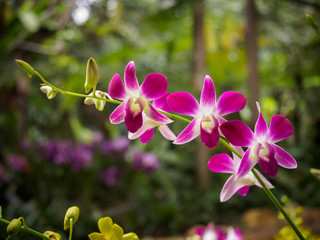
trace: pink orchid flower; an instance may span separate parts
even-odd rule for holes
[[[256,104],[259,111],[259,116],[255,125],[255,130],[254,134],[249,127],[240,120],[235,120],[224,123],[221,127],[221,130],[230,143],[236,146],[248,147],[248,148],[244,155],[237,174],[238,177],[243,177],[253,168],[256,163],[259,163],[261,169],[270,177],[275,177],[278,171],[278,165],[282,166],[282,167],[291,169],[297,167],[297,163],[293,157],[283,149],[275,144],[275,143],[292,135],[293,131],[292,125],[288,119],[281,115],[276,115],[272,117],[269,128],[264,118],[261,113],[259,103]]]
[[[131,139],[135,139],[139,137],[140,137],[140,141],[144,144],[145,144],[151,140],[154,134],[154,128],[157,127],[161,134],[167,139],[173,142],[176,138],[175,134],[174,134],[166,124],[162,124],[155,121],[150,118],[145,114],[143,112],[143,123],[141,127],[134,133],[129,132],[128,134],[128,138]],[[154,100],[153,105],[155,108],[169,113],[171,112],[171,109],[167,103],[166,98],[171,94],[167,93],[165,95],[158,99]]]
[[[219,228],[216,228],[213,222],[209,222],[206,227],[199,227],[195,228],[195,234],[199,236],[201,239],[202,240],[225,240],[225,235],[224,237],[223,229]]]
[[[226,182],[223,187],[220,196],[220,201],[224,202],[228,200],[236,193],[242,196],[246,196],[249,190],[250,190],[250,186],[256,185],[262,187],[258,181],[255,177],[252,172],[248,172],[245,176],[239,177],[237,175],[241,162],[241,160],[238,156],[233,153],[233,160],[226,152],[221,154],[217,154],[210,158],[208,165],[209,170],[213,172],[217,172],[228,173],[232,174]],[[264,182],[268,188],[273,188],[273,186],[257,169],[256,171],[259,176]],[[240,147],[233,146],[242,156],[244,153],[243,149]]]
[[[161,74],[155,73],[148,74],[140,87],[135,72],[134,62],[132,60],[126,67],[124,74],[124,78],[125,86],[123,83],[119,74],[115,74],[111,80],[109,85],[108,92],[110,97],[124,101],[110,114],[110,122],[114,124],[118,124],[124,121],[128,131],[134,133],[142,126],[143,120],[143,113],[148,117],[154,121],[161,124],[167,124],[173,122],[164,115],[160,113],[151,105],[149,101],[162,97],[167,92],[167,78]]]
[[[235,229],[232,227],[228,227],[227,231],[227,235],[226,240],[241,240],[243,239],[243,235],[241,231],[239,231],[241,230],[237,228]]]
[[[242,110],[246,103],[246,97],[241,93],[229,91],[222,94],[216,103],[216,94],[214,84],[211,78],[207,75],[204,80],[204,83],[201,95],[200,104],[197,101],[189,92],[177,92],[170,95],[167,99],[169,105],[175,113],[176,112],[192,116],[194,118],[190,124],[183,130],[174,142],[176,144],[183,144],[188,142],[200,135],[201,141],[209,148],[215,147],[218,143],[220,135],[219,130],[219,126],[226,121],[222,116],[238,111]]]

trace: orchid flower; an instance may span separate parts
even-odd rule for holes
[[[246,196],[250,188],[250,186],[255,185],[262,187],[258,181],[255,177],[252,172],[248,172],[245,176],[239,177],[237,175],[238,170],[241,164],[241,159],[237,155],[233,153],[233,160],[226,152],[221,154],[217,154],[210,158],[208,164],[208,168],[213,172],[231,173],[232,174],[229,178],[224,185],[220,194],[220,201],[224,202],[230,199],[236,192],[242,196]],[[273,188],[273,186],[260,172],[256,170],[256,171],[260,178],[261,178],[268,188]],[[242,148],[233,146],[241,155],[245,154]]]
[[[143,123],[141,127],[134,133],[129,132],[128,134],[128,138],[131,139],[135,139],[139,137],[140,137],[140,141],[144,144],[145,144],[151,140],[154,134],[154,128],[157,127],[161,134],[167,139],[173,141],[177,138],[176,137],[175,135],[166,124],[162,124],[157,122],[150,118],[144,113],[142,115],[143,119]],[[158,99],[154,100],[153,105],[155,108],[170,113],[171,109],[167,103],[166,98],[171,94],[167,93],[165,95]]]
[[[195,234],[199,236],[202,240],[225,240],[225,235],[224,237],[223,229],[219,228],[216,228],[213,222],[209,222],[206,227],[196,227],[195,230]]]
[[[253,133],[251,129],[240,120],[235,120],[224,123],[221,127],[221,130],[230,143],[236,146],[249,147],[243,156],[243,157],[237,173],[237,177],[244,177],[254,166],[258,162],[262,170],[270,177],[275,177],[278,171],[278,164],[283,167],[292,169],[297,167],[297,164],[295,160],[290,154],[280,147],[275,144],[275,143],[292,135],[293,131],[292,125],[288,119],[281,115],[276,115],[272,117],[269,128],[263,116],[262,116],[259,103],[256,104],[259,112],[259,116],[255,125],[255,132]]]
[[[148,74],[140,87],[135,72],[134,62],[131,61],[126,67],[124,74],[124,78],[125,86],[123,83],[119,74],[115,74],[111,80],[109,85],[108,92],[110,96],[123,101],[110,115],[110,122],[114,124],[118,124],[124,121],[128,131],[134,133],[142,126],[143,120],[143,113],[155,122],[162,124],[167,124],[173,122],[164,115],[160,113],[151,105],[149,101],[162,97],[167,92],[167,79],[163,74],[154,73]]]
[[[188,142],[200,135],[201,141],[209,148],[215,147],[218,143],[220,135],[219,130],[219,126],[226,121],[222,116],[231,113],[242,110],[246,103],[246,97],[241,93],[229,91],[222,94],[216,103],[216,94],[214,84],[211,78],[207,75],[204,80],[204,83],[201,95],[200,104],[197,101],[189,92],[177,92],[170,95],[167,99],[169,105],[175,113],[176,112],[192,116],[194,118],[191,122],[180,134],[174,142],[176,144],[183,144]]]
[[[232,227],[228,227],[227,231],[227,235],[226,240],[241,240],[243,239],[243,235],[241,231],[239,230],[241,229],[235,229]]]

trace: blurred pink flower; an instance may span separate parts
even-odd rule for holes
[[[8,157],[8,161],[9,165],[14,171],[27,173],[32,171],[30,170],[32,170],[30,165],[27,159],[23,156],[21,156],[17,154],[10,154]]]

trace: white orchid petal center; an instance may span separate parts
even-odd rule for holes
[[[204,116],[202,122],[201,127],[202,125],[202,128],[208,131],[211,131],[215,126],[215,122],[213,118],[211,117],[213,116]]]

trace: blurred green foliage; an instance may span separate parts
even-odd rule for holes
[[[105,209],[115,208],[111,215],[129,231],[136,231],[139,236],[154,235],[171,235],[181,233],[194,224],[212,222],[226,224],[239,221],[244,210],[253,207],[271,205],[261,189],[252,189],[245,199],[236,196],[226,203],[219,203],[219,194],[227,176],[211,174],[208,189],[201,189],[197,186],[195,164],[195,144],[191,143],[181,146],[174,146],[157,134],[149,144],[143,145],[137,140],[132,143],[142,151],[152,151],[160,158],[161,166],[153,175],[136,175],[125,192],[113,195],[107,188],[94,198],[90,194],[77,192],[73,198],[60,192],[57,196],[46,189],[46,198],[38,200],[42,192],[34,192],[32,181],[24,184],[22,176],[11,169],[6,159],[12,153],[28,155],[25,145],[31,142],[46,142],[54,138],[88,143],[92,141],[92,131],[100,131],[106,140],[127,134],[124,125],[112,126],[108,122],[108,116],[115,107],[109,104],[102,113],[95,110],[93,106],[85,106],[82,99],[58,95],[51,102],[39,90],[40,80],[34,77],[30,80],[15,64],[14,59],[18,58],[27,61],[49,81],[64,89],[83,93],[87,60],[92,57],[96,60],[100,71],[100,81],[97,89],[106,91],[112,75],[119,72],[121,77],[128,61],[135,60],[137,76],[140,83],[149,72],[158,72],[167,76],[169,81],[168,92],[187,91],[195,93],[191,86],[193,41],[192,37],[194,0],[73,0],[65,1],[43,0],[11,1],[5,0],[0,2],[0,141],[1,147],[0,164],[15,181],[8,183],[0,182],[0,203],[3,207],[3,215],[10,217],[24,215],[28,223],[57,229],[61,224],[58,217],[63,215],[68,203],[80,205],[82,213],[78,225],[82,223],[89,229],[79,228],[78,234],[84,238],[95,225],[97,217],[104,217]],[[275,193],[284,193],[294,200],[305,205],[319,206],[320,194],[317,181],[309,172],[310,167],[320,168],[319,156],[320,130],[319,92],[320,88],[320,38],[308,24],[304,14],[308,13],[318,20],[319,12],[315,7],[297,4],[292,1],[278,0],[264,1],[255,1],[258,15],[258,59],[261,105],[268,122],[273,114],[284,114],[294,124],[295,134],[289,141],[281,143],[298,161],[299,167],[295,170],[280,169],[278,176],[272,181],[276,187]],[[246,10],[244,1],[206,0],[204,21],[205,29],[206,71],[214,80],[218,96],[225,90],[239,91],[247,95]],[[57,180],[71,176],[59,175],[44,165],[38,170],[41,181],[35,176],[38,185],[54,184]],[[240,114],[242,120],[249,122],[253,116],[247,106]],[[130,200],[130,209],[122,215],[116,210],[122,206],[121,196],[124,202]],[[184,128],[185,123],[175,122],[172,128],[176,134]],[[83,178],[80,182],[76,181],[77,189],[88,181],[81,175],[70,175],[75,179]],[[68,192],[73,185],[62,180],[58,186]],[[210,153],[225,151],[220,146]],[[18,198],[18,202],[11,201],[12,194]],[[89,183],[98,180],[90,175]],[[83,187],[88,191],[97,185]],[[15,189],[23,189],[22,193]]]

